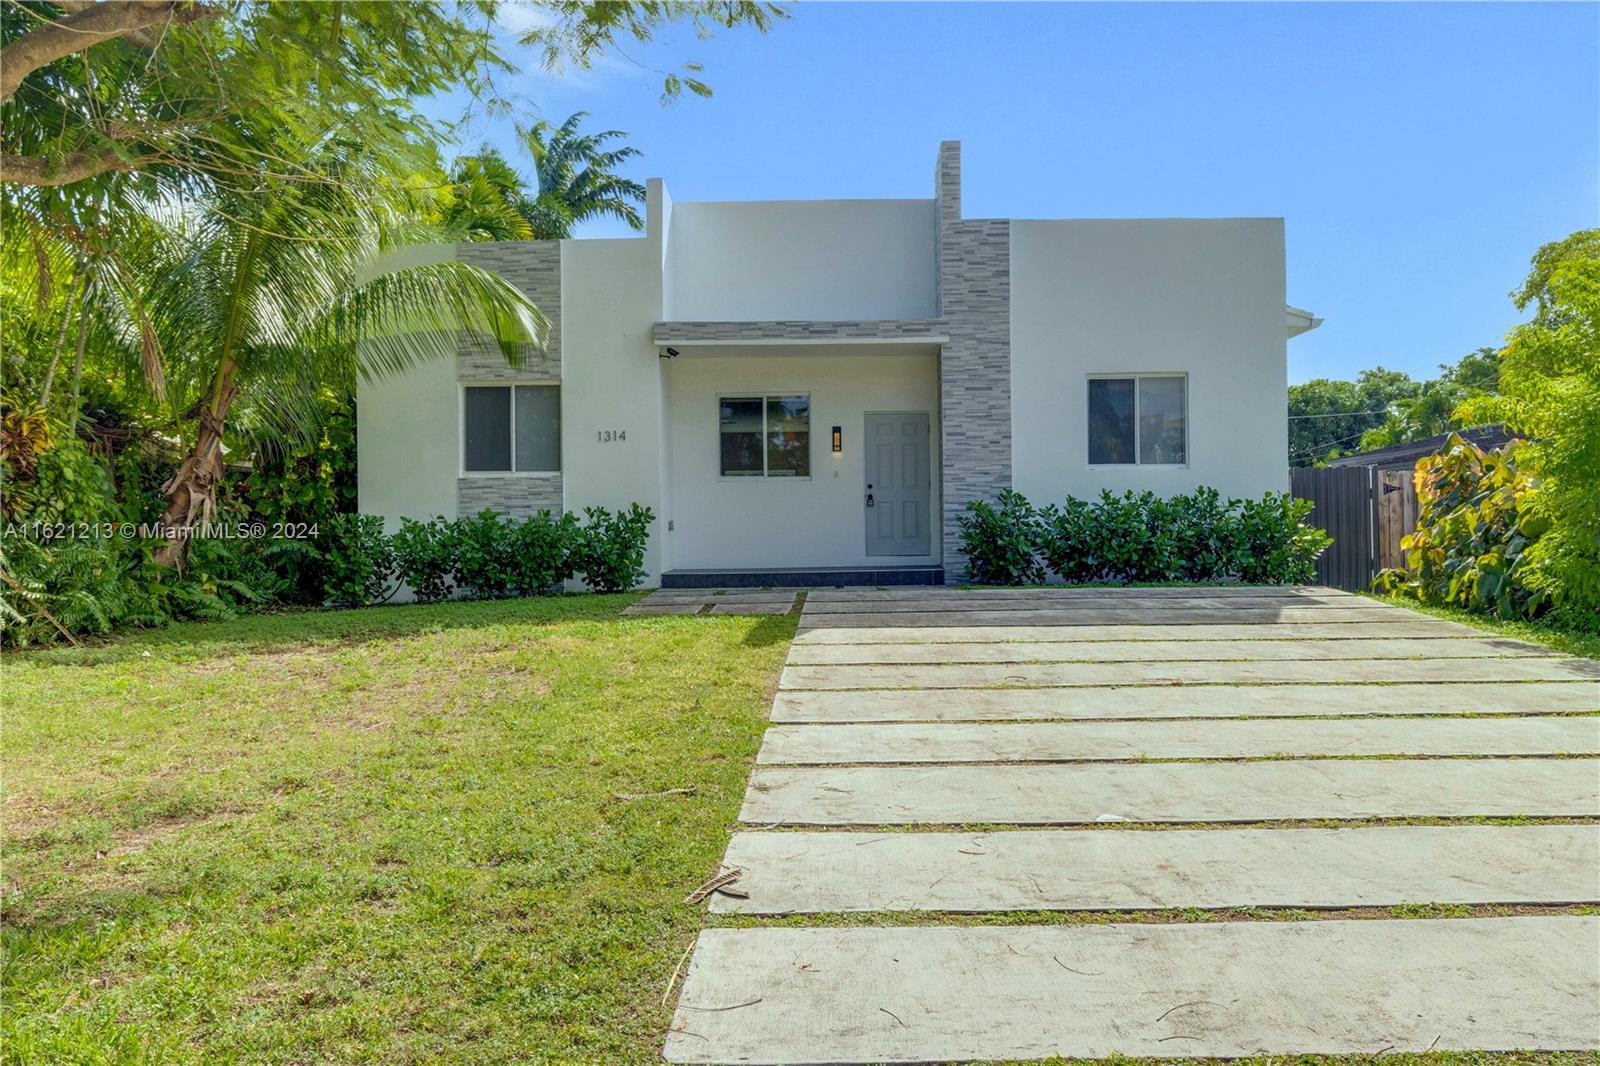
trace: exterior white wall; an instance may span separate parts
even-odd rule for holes
[[[456,481],[459,464],[459,401],[454,357],[432,361],[402,374],[357,380],[357,416],[358,509],[361,513],[382,515],[390,532],[398,528],[401,517],[425,519],[438,515],[453,518],[456,514]],[[404,249],[381,260],[374,270],[388,270],[454,259],[453,245],[427,245]]]
[[[1037,503],[1127,489],[1173,494],[1209,484],[1225,495],[1250,496],[1288,489],[1284,236],[1282,219],[1264,219],[1012,221],[1011,226],[1011,364],[1013,485]],[[1089,466],[1087,452],[1087,377],[1092,373],[1183,372],[1188,375],[1188,461],[1185,466]]]
[[[651,330],[660,313],[660,248],[648,239],[568,240],[562,243],[562,459],[565,510],[576,512],[593,505],[616,509],[635,502],[651,507],[657,517],[646,558],[647,584],[654,584],[662,568],[662,544],[665,527],[660,456],[663,445],[662,374]],[[597,434],[625,432],[625,439],[604,441]]]
[[[760,349],[715,357],[687,355],[672,361],[667,370],[672,465],[670,553],[674,569],[809,567],[928,564],[938,562],[939,479],[934,479],[929,515],[934,531],[932,554],[925,557],[867,557],[863,417],[867,411],[925,411],[931,416],[931,469],[938,470],[938,392],[935,354],[886,355],[836,348],[788,349],[785,355],[764,355]],[[810,393],[812,477],[805,479],[720,478],[719,400],[721,396]],[[831,450],[831,426],[843,426],[843,449],[836,457]]]
[[[667,256],[669,297],[664,318],[676,320],[860,320],[936,318],[934,201],[930,200],[757,201],[742,203],[681,203],[671,206]]]

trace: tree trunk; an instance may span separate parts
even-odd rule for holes
[[[75,434],[80,415],[82,372],[87,340],[88,314],[89,310],[86,300],[81,308],[72,380],[72,395],[68,429],[69,436]]]
[[[40,399],[40,406],[48,411],[54,378],[79,295],[83,287],[80,283],[83,266],[81,262],[75,266],[72,287],[55,344],[54,351],[42,384]]]
[[[154,553],[154,561],[161,566],[181,566],[186,557],[194,526],[214,522],[216,511],[216,493],[223,480],[224,472],[222,444],[226,415],[239,390],[234,383],[235,368],[230,361],[220,371],[209,403],[201,409],[195,445],[178,470],[160,489],[169,501],[160,521],[166,540]]]

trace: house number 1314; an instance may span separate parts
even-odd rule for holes
[[[626,439],[626,430],[607,429],[597,430],[597,441],[602,443],[617,442],[624,442]]]

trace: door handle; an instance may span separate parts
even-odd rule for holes
[[[869,492],[866,496],[866,506],[870,508],[875,506],[874,498],[873,494]]]

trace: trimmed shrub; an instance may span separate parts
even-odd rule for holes
[[[1414,472],[1420,509],[1417,530],[1400,541],[1407,555],[1405,568],[1384,570],[1375,581],[1376,590],[1415,598],[1424,603],[1455,605],[1511,618],[1536,616],[1550,604],[1549,583],[1537,580],[1537,552],[1530,550],[1550,527],[1533,478],[1519,467],[1517,443],[1489,453],[1453,434],[1441,453],[1420,459]]]
[[[644,573],[643,563],[650,524],[655,520],[651,509],[634,503],[627,510],[613,513],[602,507],[584,508],[586,523],[578,529],[571,559],[572,569],[581,574],[591,590],[597,592],[617,592],[629,590],[638,584]]]
[[[1315,580],[1315,561],[1333,541],[1324,530],[1305,524],[1305,520],[1315,505],[1310,501],[1298,499],[1286,493],[1266,493],[1261,499],[1238,502],[1237,541],[1233,554],[1238,580],[1253,584],[1306,584]]]
[[[487,599],[504,598],[512,594],[511,575],[515,562],[515,548],[513,536],[516,520],[502,517],[493,510],[486,508],[474,516],[459,518],[447,526],[447,534],[453,553],[452,577],[457,590],[474,598]]]
[[[511,556],[507,577],[512,593],[519,596],[530,596],[559,591],[563,583],[574,574],[573,556],[581,534],[575,514],[566,513],[555,519],[549,511],[541,511],[515,526],[510,534]]]
[[[1040,510],[1039,551],[1045,565],[1068,583],[1085,583],[1099,580],[1106,563],[1100,553],[1102,538],[1095,526],[1096,508],[1088,501],[1070,497],[1060,506],[1051,503]]]
[[[1193,493],[1171,497],[1167,502],[1170,509],[1182,579],[1195,582],[1215,582],[1241,570],[1247,561],[1242,557],[1245,550],[1232,519],[1233,500],[1224,502],[1216,489],[1203,485]]]
[[[416,600],[422,603],[438,602],[451,595],[451,577],[455,564],[455,549],[450,524],[440,516],[426,522],[402,518],[401,527],[390,539],[394,554],[395,567],[399,577],[409,586]]]
[[[394,590],[391,581],[395,571],[395,549],[384,531],[384,520],[381,516],[347,513],[331,516],[322,525],[326,532],[323,552],[325,573],[323,592],[328,601],[339,606],[361,606],[386,599]]]
[[[1040,515],[1022,494],[1008,489],[1000,492],[998,508],[983,501],[971,501],[959,523],[961,549],[967,560],[967,567],[974,580],[980,584],[1019,585],[1037,583],[1043,580],[1044,570],[1037,556],[1041,538]]]

